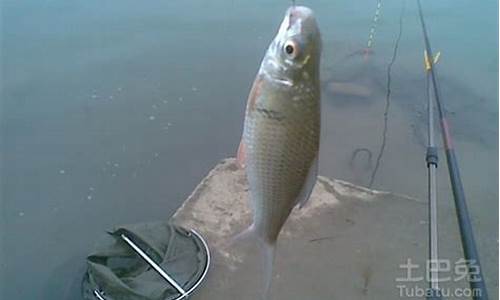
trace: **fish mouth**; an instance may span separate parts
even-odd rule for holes
[[[313,17],[314,15],[313,11],[309,8],[304,6],[293,6],[288,9],[287,13],[288,23],[288,28],[286,29],[290,29],[293,26],[300,20],[304,20]]]
[[[313,16],[314,13],[313,13],[312,9],[309,8],[305,6],[291,6],[288,10],[288,14],[291,15],[298,17],[302,17],[303,18]]]
[[[278,36],[283,36],[299,35],[303,34],[304,28],[303,23],[310,23],[311,20],[314,20],[314,15],[313,11],[309,8],[304,6],[293,6],[287,9],[284,19],[278,31]]]
[[[276,83],[287,86],[293,86],[294,82],[294,77],[292,73],[310,63],[312,56],[319,54],[321,41],[317,24],[313,12],[310,8],[303,6],[293,6],[287,9],[283,20],[273,41],[269,47],[262,64],[261,72],[266,74]],[[284,48],[288,44],[293,44],[296,49],[298,54],[292,57],[286,54]]]

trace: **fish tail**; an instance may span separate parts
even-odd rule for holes
[[[258,246],[258,255],[260,263],[260,269],[262,273],[262,286],[261,291],[262,300],[266,300],[270,299],[272,278],[273,276],[273,268],[275,255],[276,245],[276,241],[268,241],[257,234],[256,228],[254,224],[252,224],[246,229],[232,238],[229,245],[233,245],[243,243],[250,243],[251,245]]]
[[[263,261],[263,273],[264,287],[262,295],[264,300],[266,300],[270,298],[271,285],[272,281],[273,273],[274,260],[276,247],[276,242],[271,243],[261,240],[261,245]]]

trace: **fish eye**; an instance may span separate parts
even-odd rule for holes
[[[283,48],[286,55],[291,58],[294,58],[298,56],[298,48],[295,42],[291,41],[287,41],[284,45],[284,47]]]

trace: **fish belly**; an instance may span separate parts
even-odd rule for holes
[[[267,242],[274,243],[283,225],[294,207],[303,188],[312,165],[318,155],[319,141],[319,109],[307,109],[298,113],[290,112],[284,117],[279,120],[270,117],[265,113],[256,113],[251,116],[247,116],[244,137],[247,150],[246,156],[247,162],[246,168],[250,189],[250,198],[254,216],[254,226],[257,234]]]

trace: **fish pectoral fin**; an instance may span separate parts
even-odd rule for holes
[[[296,204],[298,204],[300,209],[305,206],[309,199],[316,182],[318,174],[318,157],[316,156],[309,170],[304,186],[303,186],[301,191],[296,200]]]
[[[239,145],[237,153],[237,162],[240,168],[244,168],[245,167],[246,159],[245,149],[245,145],[242,139]]]

